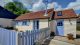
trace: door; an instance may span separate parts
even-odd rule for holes
[[[57,24],[56,31],[56,35],[64,36],[64,29],[62,28],[64,28],[63,24],[63,20],[57,20]]]
[[[33,28],[34,30],[38,30],[39,28],[39,20],[33,20]]]

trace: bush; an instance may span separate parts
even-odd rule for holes
[[[74,34],[69,33],[71,34],[67,34],[67,38],[70,40],[74,40],[73,35]]]

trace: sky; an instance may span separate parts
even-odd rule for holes
[[[48,9],[53,8],[56,10],[61,10],[70,9],[74,9],[77,14],[79,14],[80,12],[80,0],[47,0],[47,4],[48,2],[47,7]],[[37,11],[44,10],[46,6],[46,4],[45,6],[46,0],[0,0],[0,5],[3,6],[7,3],[10,2],[14,1],[18,1],[24,4],[25,7],[29,10],[33,11]]]

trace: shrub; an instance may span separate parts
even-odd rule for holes
[[[67,34],[67,38],[70,40],[74,40],[73,34],[69,33],[71,34]]]

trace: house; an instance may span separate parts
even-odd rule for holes
[[[19,30],[17,31],[21,31],[32,30],[36,30],[49,27],[49,21],[50,15],[53,10],[54,9],[48,9],[47,13],[48,11],[47,15],[48,13],[48,16],[44,16],[45,12],[45,10],[43,11],[33,12],[24,14],[16,18],[15,21],[16,23],[15,28]]]
[[[52,9],[48,9],[47,13],[48,15],[49,16],[44,16],[45,12],[45,10],[43,11],[33,12],[24,14],[16,18],[15,21],[16,23],[15,28],[17,28],[19,32],[20,31],[32,30],[36,30],[48,27],[50,27],[51,32],[54,32],[56,34],[54,35],[67,36],[67,34],[73,34],[75,38],[76,36],[76,20],[77,16],[73,9],[62,10],[60,11],[55,11]],[[51,20],[51,21],[50,22],[50,20]]]
[[[53,20],[52,20],[50,24],[51,30],[55,32],[55,35],[66,36],[68,35],[66,34],[73,34],[74,37],[76,37],[76,27],[77,17],[78,17],[74,11],[73,9],[66,9],[68,10],[55,11],[55,13],[52,17]]]
[[[13,20],[18,16],[14,14],[6,9],[4,9],[4,8],[0,6],[0,27],[12,27],[14,22]]]

